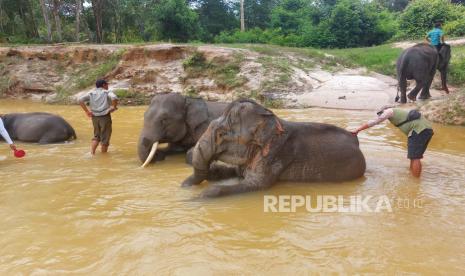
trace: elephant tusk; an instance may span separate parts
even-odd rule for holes
[[[158,140],[157,142],[153,143],[151,150],[146,160],[141,167],[143,168],[147,166],[146,165],[150,163],[152,160],[156,152],[158,144]]]

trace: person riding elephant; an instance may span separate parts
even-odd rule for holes
[[[182,186],[196,185],[211,178],[220,179],[223,174],[224,178],[231,176],[231,168],[222,166],[217,161],[236,166],[235,171],[239,174],[239,182],[233,185],[211,185],[200,195],[204,197],[213,197],[259,190],[268,188],[278,180],[289,181],[346,181],[358,178],[364,175],[366,166],[365,159],[359,147],[358,138],[342,128],[327,124],[316,123],[291,122],[280,119],[271,111],[251,100],[238,100],[229,105],[221,117],[211,122],[208,129],[202,136],[194,148],[192,161],[194,173],[183,182]]]
[[[76,139],[75,129],[64,119],[60,116],[48,113],[38,112],[34,112],[32,113],[12,113],[6,114],[1,117],[4,123],[6,129],[12,139],[24,142],[36,142],[40,144],[44,144],[64,142],[69,140]]]
[[[155,96],[152,100],[144,115],[144,124],[140,136],[138,144],[138,155],[140,160],[144,166],[151,162],[164,160],[167,155],[175,153],[185,152],[192,148],[206,129],[211,121],[221,115],[227,105],[226,103],[222,103],[208,102],[200,99],[185,97],[178,93],[163,93]],[[168,148],[157,150],[158,143],[168,143]]]
[[[444,44],[442,45],[440,50],[438,52],[433,46],[421,43],[409,48],[403,51],[397,60],[396,69],[397,67],[398,92],[400,92],[400,99],[401,103],[407,103],[407,97],[412,101],[415,101],[419,92],[421,91],[419,99],[427,99],[431,97],[429,90],[433,81],[436,70],[439,70],[441,74],[442,89],[449,94],[449,90],[447,86],[447,74],[449,63],[451,56],[451,50],[450,45]],[[416,81],[416,85],[414,89],[413,88],[407,96],[407,81],[413,79]],[[396,102],[399,100],[399,95],[397,95]]]

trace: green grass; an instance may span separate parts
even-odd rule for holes
[[[334,49],[329,49],[324,51],[327,53],[334,56],[337,62],[349,67],[358,66],[363,66],[370,70],[383,74],[393,76],[395,75],[395,63],[402,50],[399,48],[393,48],[391,44],[365,48]]]
[[[8,76],[0,76],[0,97],[2,97],[5,92],[9,89],[9,80]]]
[[[395,68],[395,64],[398,57],[403,50],[399,48],[394,48],[390,43],[385,45],[365,48],[335,49],[325,50],[328,54],[335,56],[335,60],[345,66],[353,67],[354,66],[363,66],[372,71],[391,76],[395,76],[396,72]],[[452,46],[452,57],[450,63],[449,78],[449,82],[454,85],[465,85],[465,45],[459,46]]]
[[[147,104],[151,101],[151,96],[149,96],[143,93],[140,93],[132,89],[117,89],[113,91],[117,96],[119,100],[119,102],[125,105],[142,105]]]
[[[183,65],[186,75],[183,79],[184,81],[191,78],[207,77],[213,79],[220,88],[227,90],[243,85],[248,80],[243,76],[239,76],[241,65],[245,58],[243,53],[238,52],[233,54],[233,58],[229,60],[219,59],[215,59],[207,61],[202,52],[194,52],[192,55],[183,61]]]
[[[461,45],[463,46],[452,46],[452,56],[449,69],[449,82],[452,84],[457,85],[461,85],[465,84],[465,45]]]
[[[287,85],[291,78],[293,72],[292,65],[289,59],[285,57],[271,56],[260,56],[257,61],[262,64],[265,70],[265,75],[267,78],[262,83],[261,91],[266,91],[271,89],[275,89]]]

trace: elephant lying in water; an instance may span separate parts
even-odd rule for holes
[[[451,55],[451,50],[450,45],[443,44],[439,52],[434,47],[427,44],[418,44],[403,51],[397,61],[397,76],[401,103],[407,103],[407,97],[406,93],[407,85],[407,80],[416,80],[416,86],[408,95],[408,99],[415,101],[418,93],[422,90],[419,99],[427,99],[431,97],[429,90],[437,70],[441,72],[442,89],[449,93],[447,85],[447,72]]]
[[[55,143],[67,141],[72,139],[76,139],[76,135],[74,130],[70,124],[60,116],[48,113],[36,112],[32,113],[12,113],[3,115],[2,118],[6,129],[12,139],[25,142],[36,142],[43,144]]]
[[[196,99],[183,96],[177,93],[167,93],[157,95],[153,98],[149,106],[144,115],[144,125],[139,138],[138,147],[138,153],[140,161],[144,162],[144,166],[153,161],[158,160],[163,160],[167,154],[185,152],[194,146],[200,137],[207,128],[210,122],[221,115],[227,105],[224,103],[207,102],[201,99]],[[168,148],[157,150],[158,143],[168,143]]]
[[[291,181],[344,181],[358,178],[364,175],[366,166],[364,156],[360,150],[357,137],[345,130],[332,125],[319,123],[306,123],[290,122],[280,119],[269,110],[250,100],[239,100],[230,104],[221,117],[211,122],[209,127],[195,146],[193,154],[193,160],[194,173],[183,182],[182,186],[189,186],[198,184],[207,179],[231,175],[231,169],[219,165],[213,161],[221,161],[225,163],[235,165],[240,178],[238,184],[230,185],[213,185],[209,187],[201,194],[205,197],[213,197],[258,190],[268,188],[278,180]]]

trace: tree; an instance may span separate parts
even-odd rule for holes
[[[272,11],[271,16],[271,27],[276,29],[280,29],[283,33],[287,35],[291,33],[299,33],[305,23],[311,21],[310,16],[312,12],[311,11],[305,0],[284,0]]]
[[[57,35],[58,41],[61,42],[62,40],[62,35],[61,20],[59,15],[59,11],[61,3],[61,1],[59,0],[53,0],[53,5],[52,12],[54,17],[55,23],[55,28]]]
[[[185,0],[165,0],[154,6],[152,17],[152,23],[156,30],[156,35],[158,39],[165,40],[172,40],[178,42],[185,42],[192,39],[196,39],[199,37],[200,27],[197,13],[194,12],[187,4]]]
[[[48,9],[46,5],[45,0],[40,0],[41,7],[42,13],[47,30],[47,42],[51,43],[52,41],[52,36],[51,25],[49,19],[48,13]]]
[[[241,31],[244,32],[245,30],[245,26],[244,9],[244,0],[240,0],[240,15]]]
[[[382,6],[390,10],[391,11],[395,11],[399,12],[404,10],[408,4],[409,4],[410,0],[377,0]]]
[[[416,0],[409,4],[400,17],[400,27],[406,37],[413,38],[420,38],[424,37],[428,30],[432,28],[434,23],[437,21],[447,22],[452,21],[464,16],[464,12],[455,5],[451,4],[449,0]]]
[[[98,43],[102,43],[103,41],[103,26],[102,22],[103,8],[104,0],[91,0],[92,8],[93,13],[95,21],[96,42]]]
[[[30,0],[17,0],[16,2],[16,6],[18,10],[18,12],[24,24],[25,28],[25,33],[27,38],[37,38],[39,37],[32,7]]]
[[[236,17],[235,17],[231,8],[226,1],[222,0],[202,0],[198,2],[200,6],[197,10],[199,17],[200,24],[204,32],[202,34],[202,39],[206,41],[211,41],[213,37],[217,35],[222,31],[230,30],[236,28],[238,22]]]
[[[76,41],[80,41],[80,16],[82,8],[82,0],[76,0],[76,4],[75,17],[76,18],[75,25],[75,31]],[[43,1],[45,0],[40,0]]]

